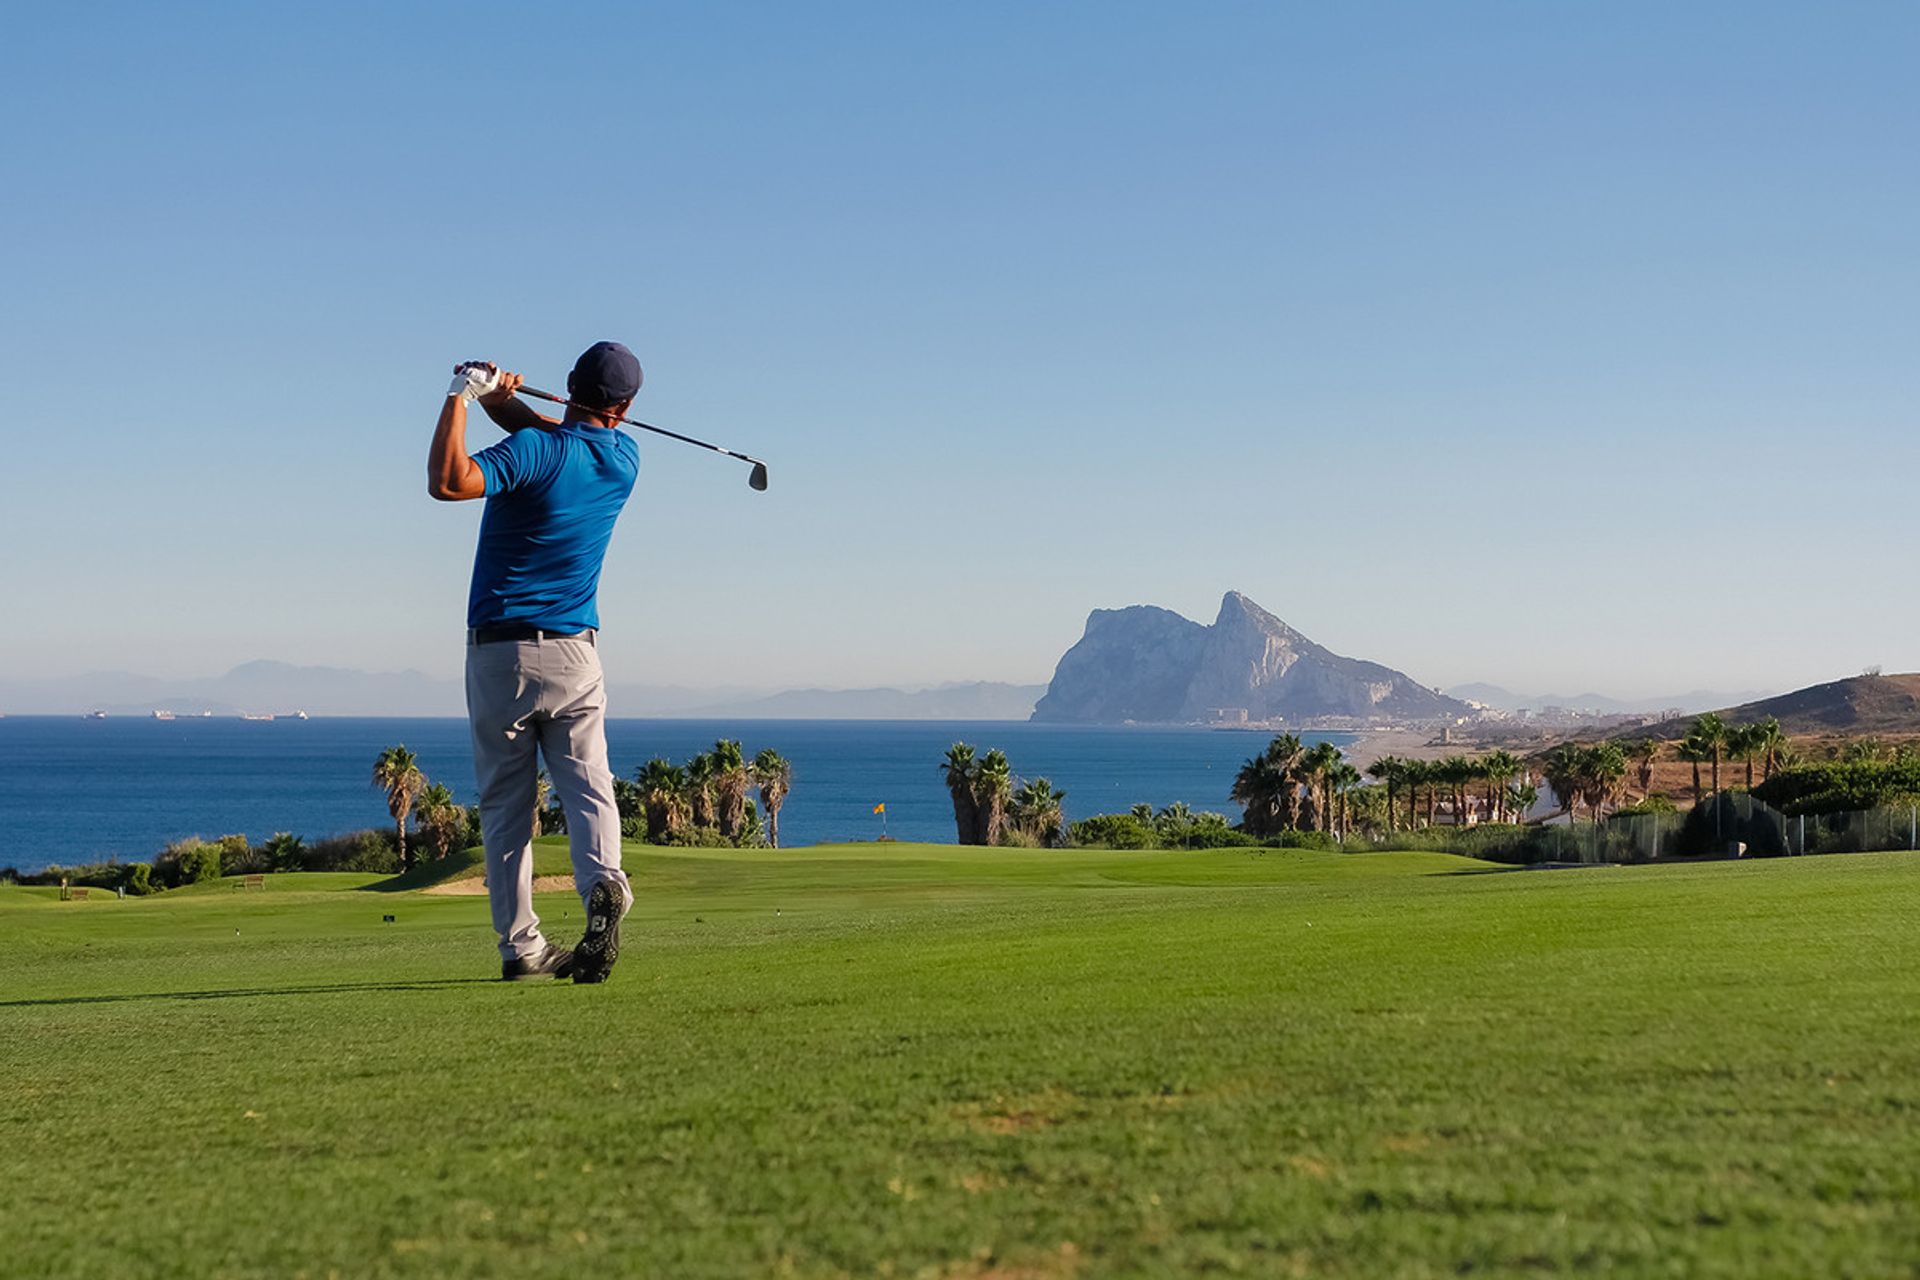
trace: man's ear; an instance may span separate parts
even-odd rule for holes
[[[627,416],[633,401],[631,397],[627,400],[619,403],[608,410],[609,415],[616,418],[623,418]]]

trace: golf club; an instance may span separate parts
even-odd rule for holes
[[[627,425],[707,449],[752,464],[748,482],[751,488],[757,491],[765,491],[768,487],[768,468],[765,462],[723,447],[629,418],[615,419]],[[562,405],[571,403],[564,397],[523,385],[516,389],[518,394]]]

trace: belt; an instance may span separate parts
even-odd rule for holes
[[[589,629],[571,633],[544,629],[525,624],[499,624],[469,629],[468,635],[469,645],[481,645],[494,643],[553,640],[582,640],[591,645],[595,643],[595,630]]]

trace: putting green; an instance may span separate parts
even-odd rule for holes
[[[638,900],[620,970],[606,987],[498,983],[484,899],[396,890],[361,877],[270,876],[264,893],[214,886],[142,900],[59,903],[49,891],[0,891],[0,1179],[8,1274],[238,1276],[891,1275],[895,1276],[1620,1274],[1633,1275],[1912,1275],[1920,1255],[1920,857],[1898,854],[1649,868],[1512,873],[1437,854],[1046,852],[871,844],[780,852],[630,850]],[[578,936],[577,899],[540,899],[553,937]],[[541,871],[565,871],[563,846],[548,844]]]

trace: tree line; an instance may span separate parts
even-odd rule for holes
[[[749,760],[738,741],[721,739],[710,752],[696,754],[683,766],[658,756],[638,768],[633,782],[615,779],[616,804],[623,816],[623,832],[653,844],[722,844],[779,846],[779,814],[792,787],[792,763],[774,749],[763,749]],[[750,790],[757,792],[758,807],[747,797]],[[628,832],[627,823],[637,818],[638,828]]]
[[[1537,800],[1537,791],[1526,777],[1526,762],[1502,750],[1475,758],[1457,756],[1429,761],[1387,756],[1376,760],[1362,773],[1347,762],[1341,749],[1325,741],[1309,748],[1293,733],[1275,737],[1261,754],[1246,761],[1236,775],[1229,797],[1244,807],[1243,830],[1253,836],[1266,836],[1289,832],[1321,832],[1343,839],[1357,829],[1401,830],[1404,800],[1405,830],[1437,824],[1443,804],[1456,825],[1462,825],[1477,802],[1487,822],[1508,822],[1523,816]],[[1368,776],[1382,786],[1362,786]]]
[[[983,846],[1012,845],[1048,847],[1062,843],[1066,837],[1063,802],[1066,795],[1042,776],[1026,782],[1015,778],[1008,757],[996,748],[979,757],[971,744],[955,742],[939,765],[953,805],[958,844]]]

